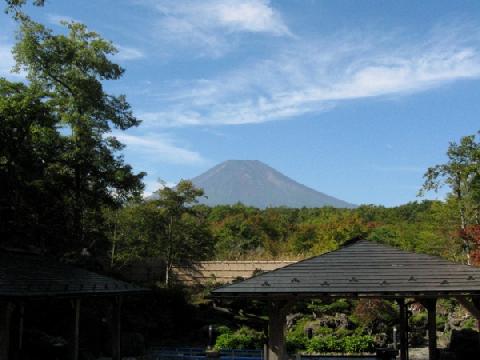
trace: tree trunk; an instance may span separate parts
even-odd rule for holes
[[[115,210],[114,223],[113,237],[111,253],[111,261],[110,265],[112,269],[113,268],[114,262],[114,258],[116,249],[117,237],[117,230],[118,214],[117,210]]]
[[[470,246],[469,240],[466,238],[465,231],[467,226],[467,222],[465,212],[465,207],[463,203],[463,197],[460,188],[461,184],[457,184],[457,190],[455,191],[459,207],[460,222],[461,230],[464,235],[462,237],[464,248],[465,253],[468,265],[471,265]]]
[[[168,260],[166,261],[165,276],[165,284],[167,288],[169,285],[169,271],[170,273],[169,267]]]
[[[172,242],[173,234],[172,236],[173,230],[173,216],[170,216],[170,220],[168,228],[168,243],[166,265],[165,284],[167,288],[169,287],[170,273],[170,272],[172,265],[172,252],[173,254],[172,245],[173,247]]]

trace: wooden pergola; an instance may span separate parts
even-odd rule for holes
[[[273,271],[262,274],[240,282],[224,286],[212,291],[212,297],[219,299],[244,298],[265,300],[269,307],[268,346],[268,360],[285,360],[287,355],[285,344],[286,316],[292,304],[297,300],[313,298],[377,298],[397,300],[400,312],[399,336],[400,344],[400,360],[408,360],[407,323],[408,319],[406,299],[413,299],[421,303],[428,311],[428,328],[429,360],[437,360],[436,317],[436,303],[438,298],[456,298],[480,322],[480,268],[454,263],[435,256],[404,251],[388,246],[364,240],[355,240],[334,251],[304,260]]]
[[[121,310],[122,298],[126,295],[145,293],[147,290],[125,282],[82,269],[61,263],[54,259],[37,255],[0,250],[0,359],[8,360],[11,349],[12,338],[16,337],[15,342],[17,349],[13,349],[14,353],[21,352],[23,347],[24,310],[25,304],[35,300],[56,298],[70,300],[73,304],[72,323],[73,333],[71,337],[73,341],[71,348],[71,359],[77,360],[79,355],[80,320],[81,306],[82,299],[94,296],[107,297],[111,299],[112,307],[112,360],[121,360]],[[11,334],[12,318],[15,308],[18,315],[18,333]]]

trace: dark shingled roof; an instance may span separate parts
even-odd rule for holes
[[[303,296],[380,296],[384,297],[411,296],[419,297],[433,295],[480,295],[480,268],[454,263],[435,256],[404,251],[388,246],[364,240],[359,240],[334,251],[301,261],[291,265],[236,283],[224,286],[212,291],[212,297],[234,297],[238,296],[253,297],[298,295]]]
[[[82,269],[64,264],[42,256],[20,253],[0,251],[0,297],[14,297],[18,298],[52,296],[62,296],[71,297],[97,295],[108,296],[147,291],[147,290],[125,282]]]

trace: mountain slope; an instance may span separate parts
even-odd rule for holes
[[[347,208],[355,207],[353,205],[305,186],[291,179],[265,164],[256,160],[228,160],[214,167],[191,180],[198,187],[203,188],[208,198],[200,201],[208,205],[231,204],[239,202],[260,208],[282,206],[297,208],[304,207],[316,207],[329,206]]]

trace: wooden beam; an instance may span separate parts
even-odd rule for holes
[[[11,319],[13,311],[15,307],[13,303],[6,301],[2,301],[0,304],[0,359],[5,360],[9,360],[10,331]]]
[[[467,298],[463,297],[455,297],[456,300],[469,312],[477,319],[480,319],[480,309],[476,307],[474,303],[468,300]]]
[[[74,360],[78,360],[79,356],[80,332],[80,319],[81,301],[80,299],[76,299],[73,301],[74,313],[73,337],[72,350],[72,359]]]
[[[474,316],[477,321],[477,326],[480,331],[480,298],[477,297],[473,297],[471,301],[467,298],[458,296],[454,298],[473,316]]]
[[[480,320],[480,304],[478,304],[478,299],[474,298],[476,299],[474,301],[470,301],[466,298],[461,296],[456,296],[455,299],[471,314],[476,318],[474,319]],[[478,305],[474,304],[477,302]]]
[[[480,313],[480,297],[472,297],[472,302],[476,309],[478,309]],[[478,317],[476,318],[477,322],[477,329],[480,333],[480,317]]]
[[[117,296],[113,298],[112,315],[111,331],[112,345],[112,360],[121,360],[121,314],[122,296]]]
[[[427,299],[422,302],[428,311],[428,333],[429,355],[429,360],[437,360],[437,348],[436,325],[436,299]]]
[[[268,337],[268,355],[267,360],[287,360],[287,355],[285,339],[286,325],[286,316],[291,306],[291,302],[281,301],[272,301],[269,305]]]
[[[408,346],[407,327],[408,327],[406,306],[404,297],[396,300],[399,306],[400,324],[399,323],[400,351],[400,360],[408,360]]]
[[[23,349],[23,343],[24,323],[24,317],[25,307],[23,302],[22,301],[19,305],[19,320],[18,339],[18,350],[21,352]]]

